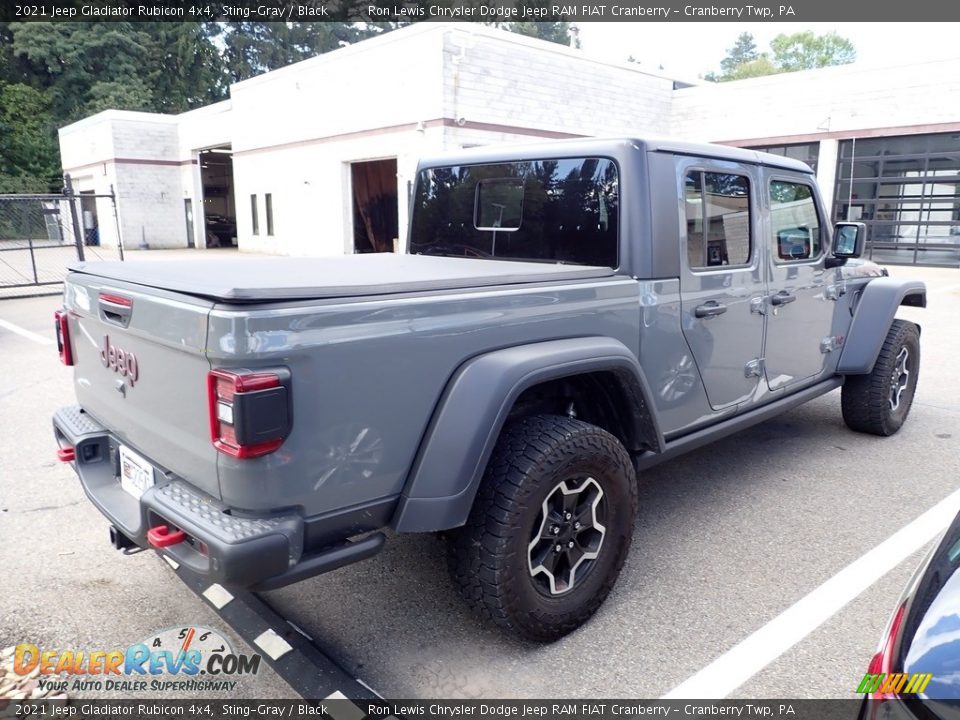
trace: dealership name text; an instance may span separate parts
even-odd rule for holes
[[[679,706],[636,703],[560,703],[549,705],[510,703],[432,704],[428,703],[407,705],[371,704],[367,707],[368,716],[380,716],[393,715],[410,716],[425,715],[447,717],[480,716],[507,717],[540,717],[549,718],[561,716],[668,716],[680,710]],[[742,705],[697,704],[687,703],[682,708],[684,716],[696,716],[773,717],[775,705],[746,703]],[[795,711],[790,704],[780,704],[777,717],[794,715]]]
[[[511,18],[533,20],[547,18],[612,18],[639,17],[668,19],[685,17],[692,18],[732,17],[741,18],[765,18],[797,15],[791,5],[767,6],[746,5],[736,6],[700,6],[686,5],[681,8],[608,5],[604,4],[590,5],[558,5],[545,6],[457,6],[453,7],[436,5],[422,6],[393,6],[367,5],[367,15],[372,18],[404,17],[421,18],[447,18],[460,20],[507,19]]]

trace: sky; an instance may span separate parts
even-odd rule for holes
[[[610,61],[624,61],[631,55],[641,62],[642,66],[656,72],[661,64],[666,73],[682,78],[695,79],[710,71],[718,71],[720,62],[741,32],[750,32],[754,37],[759,51],[769,51],[769,41],[778,34],[799,32],[808,29],[820,34],[834,31],[852,41],[858,53],[858,63],[868,65],[888,64],[892,62],[911,62],[948,57],[960,57],[960,48],[957,44],[957,23],[866,23],[680,22],[583,22],[578,25],[583,50],[587,54]]]

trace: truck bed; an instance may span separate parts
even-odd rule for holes
[[[413,255],[399,255],[384,253],[322,258],[284,257],[256,257],[204,258],[185,262],[177,260],[77,263],[70,267],[75,272],[167,290],[221,302],[248,303],[380,295],[608,277],[615,273],[610,268],[586,266]]]

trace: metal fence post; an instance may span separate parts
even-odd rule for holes
[[[122,239],[118,212],[116,192],[112,183],[110,186],[110,195],[117,233],[117,244],[120,262],[124,260],[124,248]]]
[[[71,177],[67,173],[64,177],[64,194],[70,207],[71,219],[73,226],[78,258],[81,262],[85,260],[84,246],[82,229],[79,220],[75,202],[76,197],[73,191]]]
[[[21,226],[21,233],[27,239],[31,263],[33,278],[35,284],[39,283],[32,232],[32,225],[29,221],[29,212],[30,208],[27,203],[20,203],[22,223]]]

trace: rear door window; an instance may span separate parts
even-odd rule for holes
[[[724,266],[743,266],[749,264],[752,250],[751,231],[750,189],[748,178],[742,175],[692,170],[685,175],[685,205],[687,228],[687,257],[689,267],[693,270],[707,270]]]

